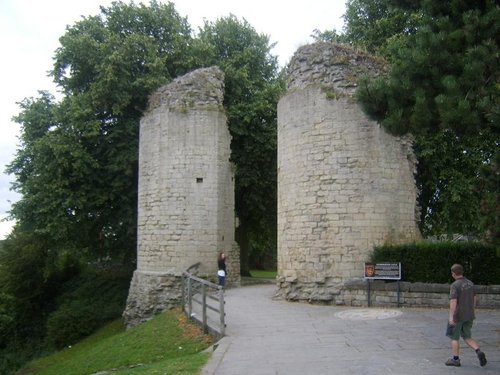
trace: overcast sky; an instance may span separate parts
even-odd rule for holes
[[[18,137],[19,126],[10,120],[20,112],[16,103],[27,97],[36,97],[39,90],[46,90],[56,95],[56,90],[46,73],[51,69],[54,52],[59,45],[58,40],[64,33],[67,25],[72,25],[82,17],[99,14],[99,5],[107,6],[111,4],[112,0],[0,0],[0,39],[3,53],[0,62],[0,70],[2,86],[0,93],[0,219],[5,218],[12,202],[18,199],[17,195],[9,191],[12,178],[3,173],[7,164],[12,161],[18,145]],[[176,10],[182,16],[187,17],[190,24],[195,31],[202,25],[204,19],[211,21],[233,14],[241,20],[245,18],[258,32],[270,36],[270,40],[277,43],[273,52],[279,59],[281,65],[285,65],[297,48],[312,41],[310,37],[314,29],[341,31],[343,23],[342,16],[345,10],[345,0],[306,0],[298,7],[295,2],[288,0],[174,0]],[[12,222],[0,222],[0,239],[10,232]],[[149,4],[148,0],[134,2]]]

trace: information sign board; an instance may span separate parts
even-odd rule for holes
[[[365,263],[364,269],[366,274],[364,275],[365,279],[374,279],[397,280],[401,280],[401,263]]]

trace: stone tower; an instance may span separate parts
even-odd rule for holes
[[[224,77],[220,69],[213,67],[194,71],[157,90],[150,98],[148,109],[140,123],[137,269],[134,273],[124,314],[127,325],[132,326],[149,318],[156,313],[179,303],[181,296],[181,273],[198,262],[198,276],[215,280],[217,268],[217,255],[221,250],[228,255],[228,283],[239,283],[239,256],[234,239],[235,218],[234,213],[234,179],[232,166],[230,162],[230,136],[223,108]]]
[[[416,217],[417,191],[414,178],[415,162],[410,139],[389,135],[375,122],[367,118],[353,97],[357,80],[362,75],[375,76],[385,69],[382,62],[344,46],[327,43],[318,43],[300,48],[291,60],[288,70],[288,92],[278,103],[278,286],[278,296],[291,300],[308,300],[329,303],[343,303],[341,295],[342,287],[347,280],[363,277],[363,266],[374,246],[389,243],[411,242],[419,237]]]

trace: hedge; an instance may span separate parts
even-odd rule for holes
[[[401,262],[402,268],[402,280],[410,282],[443,283],[448,283],[452,282],[450,267],[456,263],[463,264],[465,271],[465,276],[477,285],[500,285],[500,259],[494,248],[475,242],[442,242],[436,243],[422,242],[395,246],[381,246],[375,248],[370,261],[375,263],[392,262]]]

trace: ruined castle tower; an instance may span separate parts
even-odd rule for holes
[[[356,52],[349,47],[326,43],[318,43],[300,48],[291,60],[288,70],[288,91],[278,104],[278,274],[279,296],[291,300],[309,300],[328,303],[343,303],[341,293],[343,284],[350,279],[363,277],[363,266],[374,246],[389,243],[411,242],[419,237],[416,217],[417,191],[414,178],[415,162],[410,139],[389,135],[375,122],[367,118],[353,97],[357,80],[362,75],[375,76],[384,70],[384,65],[372,57]]]
[[[191,266],[199,262],[198,275],[212,280],[216,278],[218,252],[223,251],[228,255],[228,284],[239,282],[239,257],[234,238],[235,219],[234,214],[234,183],[233,170],[230,161],[230,137],[226,117],[222,108],[224,79],[222,71],[217,68],[207,68],[194,71],[157,90],[150,98],[148,109],[140,123],[137,268],[132,279],[124,317],[128,326],[132,326],[150,317],[156,313],[179,303],[181,296],[181,274]]]

